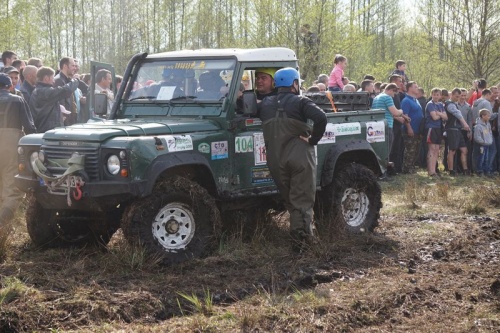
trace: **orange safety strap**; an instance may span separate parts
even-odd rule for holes
[[[333,110],[333,112],[337,112],[337,109],[334,103],[333,97],[331,93],[331,91],[326,91],[326,95],[330,102]]]

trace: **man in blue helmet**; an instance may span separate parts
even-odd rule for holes
[[[267,96],[259,105],[260,118],[263,122],[263,131],[266,148],[267,162],[274,180],[285,202],[286,207],[290,214],[290,233],[294,250],[299,250],[312,239],[313,221],[313,211],[316,189],[316,164],[314,147],[323,136],[327,122],[324,112],[308,98],[299,95],[300,88],[298,71],[293,68],[284,68],[277,71],[274,76],[275,86],[279,93],[275,96]],[[309,118],[315,124],[311,127],[307,122]]]

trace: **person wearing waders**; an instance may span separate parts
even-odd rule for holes
[[[6,237],[11,229],[10,223],[24,195],[14,184],[14,178],[18,171],[18,164],[17,147],[19,139],[25,134],[35,133],[36,129],[30,112],[29,107],[24,98],[9,93],[12,83],[10,77],[4,73],[0,73],[0,140],[1,144],[0,149],[0,178],[1,190],[0,195],[1,199],[0,210],[0,238]]]
[[[263,123],[263,132],[266,149],[267,163],[273,178],[285,202],[285,206],[290,215],[290,233],[292,240],[292,249],[297,252],[301,252],[313,239],[313,211],[316,189],[316,160],[314,147],[323,136],[327,122],[324,112],[308,98],[299,95],[300,89],[298,71],[293,68],[283,68],[276,72],[274,78],[278,94],[274,96],[267,96],[259,105],[259,116]],[[315,124],[311,127],[307,122],[309,118]]]

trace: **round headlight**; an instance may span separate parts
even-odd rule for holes
[[[107,161],[107,168],[109,172],[113,175],[117,175],[119,173],[120,167],[120,161],[117,155],[110,155]]]
[[[33,163],[39,156],[38,152],[37,151],[33,152],[30,156],[30,162]]]
[[[24,148],[20,146],[17,148],[17,151],[19,155],[23,155],[24,153]]]

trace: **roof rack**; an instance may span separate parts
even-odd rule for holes
[[[335,106],[338,112],[352,111],[361,110],[370,110],[370,100],[368,92],[331,92]],[[305,93],[304,96],[308,97],[326,112],[333,112],[332,105],[325,92],[318,93]]]

